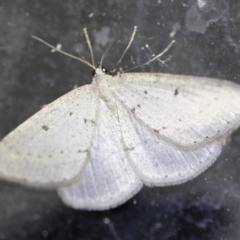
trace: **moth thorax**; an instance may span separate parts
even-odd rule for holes
[[[116,105],[116,101],[113,95],[113,91],[115,88],[115,84],[114,77],[110,75],[105,74],[101,74],[101,75],[96,74],[93,78],[93,84],[95,91],[97,91],[99,96],[105,103],[114,116],[116,116],[116,111],[117,107]]]

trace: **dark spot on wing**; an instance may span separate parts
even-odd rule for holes
[[[71,117],[73,113],[71,112],[69,114]]]
[[[129,148],[128,146],[126,149],[128,151],[132,151],[136,148],[133,147]]]
[[[153,129],[155,132],[159,133],[159,130]]]
[[[48,126],[44,125],[41,127],[46,131],[50,130],[49,129]]]
[[[79,150],[76,152],[81,153],[86,153],[88,151],[86,150]]]
[[[92,119],[88,119],[84,118],[84,123],[89,123],[89,122],[93,124],[95,124],[95,121]]]
[[[148,94],[149,93],[145,90],[144,89],[144,94]]]
[[[66,182],[66,178],[63,178],[62,181],[65,182]]]
[[[162,129],[166,129],[168,128],[163,126]]]
[[[179,93],[178,89],[175,89],[174,94],[174,96],[177,96]]]
[[[135,113],[135,107],[130,110],[132,111],[130,112]]]
[[[139,104],[136,105],[138,106],[136,107],[141,108],[141,105]]]

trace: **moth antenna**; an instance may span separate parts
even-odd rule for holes
[[[129,69],[123,72],[128,72],[134,69],[141,67],[145,65],[147,65],[154,61],[158,58],[165,54],[172,46],[175,42],[175,40],[172,40],[165,49],[156,56],[147,62],[134,67]]]
[[[77,60],[89,66],[93,69],[95,69],[95,66],[91,64],[83,59],[70,54],[59,49],[48,43],[42,39],[35,36],[33,36],[31,37],[40,42],[41,42],[46,45],[52,49],[54,49],[54,50],[63,54],[67,56]]]
[[[172,46],[175,42],[175,40],[172,40],[166,48],[160,53],[149,61],[144,64],[144,65],[148,65],[149,64],[158,58],[159,58],[167,52]]]
[[[87,30],[87,28],[84,28],[83,30],[88,46],[88,47],[90,51],[92,62],[93,66],[95,66],[94,57],[91,43]]]
[[[133,32],[129,42],[127,46],[122,55],[118,61],[115,65],[112,71],[114,71],[116,67],[120,64],[127,51],[130,47],[135,37],[137,30],[137,26],[134,26]]]

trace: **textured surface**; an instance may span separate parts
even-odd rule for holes
[[[120,114],[120,119],[123,136],[127,148],[129,152],[129,159],[133,164],[137,171],[142,181],[146,184],[152,186],[159,186],[179,184],[193,178],[212,164],[220,154],[221,150],[221,143],[214,140],[206,145],[191,149],[192,148],[184,149],[172,143],[174,139],[170,139],[170,141],[166,141],[162,139],[160,134],[155,132],[152,128],[144,125],[141,121],[137,121],[131,112],[123,107],[121,107]],[[121,104],[119,104],[120,109]]]
[[[226,133],[230,132],[240,124],[240,86],[227,81],[221,81],[213,79],[200,78],[188,76],[183,76],[159,74],[152,74],[144,73],[140,75],[136,74],[123,74],[119,80],[119,88],[116,90],[116,94],[127,107],[133,111],[136,116],[152,129],[159,133],[159,136],[164,138],[172,143],[186,148],[197,147],[225,135]]]
[[[120,128],[118,121],[113,117],[103,101],[100,101],[100,107],[97,115],[96,128],[91,148],[89,154],[89,162],[84,170],[83,175],[78,182],[69,187],[63,188],[59,192],[65,202],[69,205],[75,208],[86,209],[109,209],[109,207],[114,207],[119,205],[127,200],[131,197],[141,188],[142,184],[139,177],[134,171],[126,155],[126,150],[122,143]]]
[[[0,144],[0,176],[5,179],[33,186],[51,187],[66,184],[79,176],[81,170],[86,163],[88,155],[87,153],[91,145],[97,108],[97,101],[96,97],[89,86],[85,86],[74,90],[62,97],[58,100],[46,106],[38,113],[25,122],[3,139]]]

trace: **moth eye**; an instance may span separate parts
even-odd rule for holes
[[[108,72],[107,68],[103,67],[102,68],[102,72],[108,74]]]

